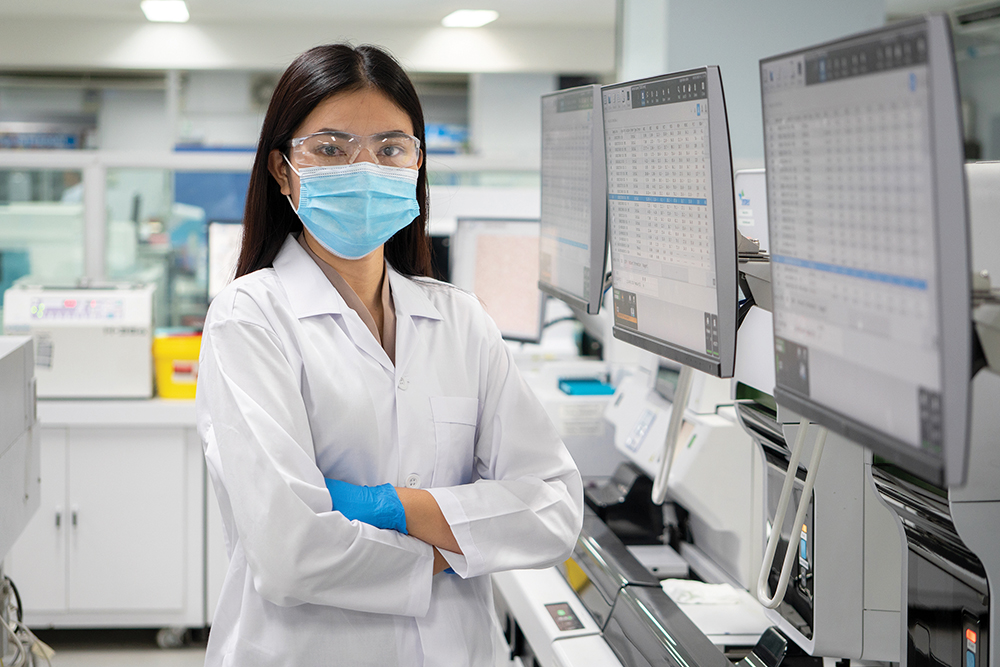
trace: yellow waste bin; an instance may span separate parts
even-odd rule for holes
[[[201,339],[201,333],[169,333],[155,335],[153,343],[153,352],[157,390],[158,395],[163,398],[184,399],[191,399],[195,397]]]

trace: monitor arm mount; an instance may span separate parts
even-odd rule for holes
[[[738,318],[738,325],[742,323],[751,307],[755,305],[767,311],[772,311],[772,300],[770,266],[769,255],[765,252],[760,250],[759,241],[745,237],[737,229],[737,249],[739,268],[739,286],[745,298],[739,307]]]
[[[972,304],[974,333],[973,350],[973,376],[985,367],[1000,376],[1000,288],[992,287],[989,274],[984,271],[972,275]]]

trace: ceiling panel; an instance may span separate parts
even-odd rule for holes
[[[451,11],[461,8],[489,8],[501,12],[495,26],[509,25],[513,26],[554,24],[567,25],[613,25],[615,16],[615,0],[472,0],[466,2],[456,0],[332,0],[187,0],[192,22],[205,21],[289,21],[319,19],[326,21],[339,19],[352,22],[399,24],[435,24]],[[64,0],[4,0],[0,5],[0,16],[49,17],[83,17],[111,20],[143,20],[138,0],[91,0],[71,2]]]

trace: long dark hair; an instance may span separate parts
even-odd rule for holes
[[[235,275],[239,277],[272,264],[288,234],[302,230],[302,224],[267,168],[269,156],[274,148],[287,155],[294,132],[319,103],[335,94],[367,88],[377,89],[407,114],[423,149],[425,145],[424,119],[419,99],[410,79],[392,56],[377,47],[367,45],[355,47],[344,44],[333,44],[313,48],[300,55],[285,71],[274,90],[264,121],[249,184],[245,208],[242,245]],[[431,248],[426,234],[427,206],[426,158],[419,169],[416,193],[420,213],[410,224],[391,238],[384,246],[385,259],[400,273],[410,276],[432,276]]]

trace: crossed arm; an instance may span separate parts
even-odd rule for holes
[[[375,486],[358,485],[333,479],[326,478],[325,482],[333,505],[332,509],[341,513],[349,520],[362,522],[383,530],[394,530],[424,542],[434,548],[434,575],[450,566],[438,549],[442,549],[462,555],[462,551],[434,496],[426,490],[392,486],[388,483]]]
[[[421,489],[395,488],[404,509],[407,530],[410,535],[434,547],[434,575],[450,567],[440,552],[439,549],[461,554],[462,552],[452,531],[434,497],[428,491]]]

